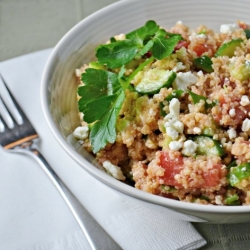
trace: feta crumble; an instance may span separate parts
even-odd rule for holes
[[[178,72],[175,81],[173,84],[175,88],[175,89],[179,89],[185,91],[187,88],[189,86],[196,83],[198,80],[198,79],[195,75],[190,72]]]
[[[235,129],[233,128],[229,128],[227,132],[230,139],[236,138],[237,134]]]
[[[172,150],[177,151],[182,148],[183,144],[182,142],[178,141],[171,141],[169,144],[169,148]]]
[[[103,164],[102,164],[105,169],[110,175],[119,180],[125,180],[126,178],[123,174],[120,167],[117,166],[113,164],[109,161],[104,161]]]
[[[229,114],[232,118],[233,117],[236,115],[235,109],[231,109],[229,110]]]
[[[242,124],[242,128],[241,128],[243,132],[247,132],[250,128],[250,121],[247,117],[243,122]]]
[[[250,101],[247,95],[243,95],[241,98],[240,104],[243,106],[247,106],[250,102]]]
[[[170,101],[169,105],[169,109],[170,113],[164,117],[164,122],[165,120],[164,127],[166,128],[166,132],[168,136],[169,136],[174,140],[178,138],[179,134],[179,133],[183,133],[184,128],[184,124],[180,121],[178,119],[179,114],[180,110],[180,103],[178,99],[177,98],[174,98]]]
[[[238,27],[238,25],[236,24],[222,24],[220,28],[220,32],[224,34],[231,33],[235,31]]]
[[[89,130],[88,126],[87,125],[85,126],[80,126],[75,129],[73,133],[73,135],[76,139],[83,140],[88,138]]]
[[[185,156],[190,156],[195,154],[196,150],[198,145],[194,142],[192,140],[188,140],[184,142],[183,147],[182,154],[187,155]]]

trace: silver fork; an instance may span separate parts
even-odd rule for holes
[[[3,77],[0,76],[0,145],[9,152],[25,154],[35,159],[50,179],[59,192],[69,208],[84,234],[89,244],[91,249],[96,250],[102,249],[111,250],[121,249],[120,247],[94,219],[84,207],[80,203],[53,170],[45,159],[38,150],[37,143],[39,139],[39,136],[17,103],[5,84]]]

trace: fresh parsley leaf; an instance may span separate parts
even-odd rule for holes
[[[78,102],[78,107],[80,112],[84,113],[84,120],[88,123],[95,123],[91,129],[90,134],[90,139],[92,147],[92,151],[95,153],[104,147],[105,147],[108,142],[113,143],[116,138],[116,131],[115,127],[117,118],[118,115],[125,96],[123,89],[118,79],[118,75],[114,73],[103,70],[88,68],[82,75],[83,86],[79,87],[78,93],[81,98]]]
[[[208,73],[210,73],[214,71],[212,67],[212,63],[213,65],[211,58],[205,55],[194,59],[193,61],[194,65],[197,69],[200,69]]]
[[[108,67],[112,69],[121,67],[121,66],[126,64],[132,60],[137,53],[138,52],[138,48],[136,44],[132,41],[128,40],[123,40],[119,41],[113,42],[109,44],[101,45],[97,48],[96,57],[97,57],[99,62],[103,64],[107,64]]]
[[[211,108],[217,104],[216,101],[212,101],[205,97],[197,94],[193,92],[188,90],[188,92],[191,97],[194,104],[196,104],[200,102],[202,100],[206,101],[205,102],[205,107],[206,109]]]
[[[114,143],[116,139],[116,125],[117,117],[119,113],[121,107],[124,100],[124,95],[125,95],[123,91],[120,91],[119,95],[115,95],[108,98],[112,100],[113,101],[108,104],[110,104],[108,109],[104,110],[103,114],[97,122],[95,122],[90,132],[90,139],[93,153],[97,153],[100,149],[104,148],[108,142],[110,143]],[[101,106],[104,103],[100,102],[99,102]],[[94,110],[90,110],[91,113]]]
[[[169,36],[171,37],[166,38],[167,34],[166,30],[160,29],[156,34],[154,38],[153,39],[154,44],[152,48],[152,52],[153,56],[159,60],[163,59],[163,58],[168,56],[172,54],[177,43],[181,40],[182,40],[182,37],[179,35]]]
[[[84,96],[84,99],[79,101],[80,106],[79,107],[80,111],[82,109],[85,104],[95,99],[101,98],[101,97],[115,93],[119,90],[120,86],[117,76],[115,73],[109,72],[105,70],[94,69],[92,68],[88,68],[82,75],[81,79],[84,83],[85,85],[78,88],[78,95],[80,96]]]
[[[127,34],[126,33],[126,38],[132,41],[139,47],[143,47],[145,39],[149,39],[152,36],[158,31],[159,28],[159,24],[158,26],[155,21],[149,20],[151,21],[145,22],[147,23],[143,26]]]
[[[166,97],[165,100],[170,101],[174,98],[177,98],[177,100],[180,96],[181,98],[181,96],[184,91],[180,89],[176,90],[175,90]]]
[[[145,45],[139,52],[138,54],[141,56],[143,56],[145,54],[153,47],[154,43],[152,40],[149,40]]]

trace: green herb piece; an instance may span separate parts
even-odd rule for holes
[[[124,92],[122,88],[118,79],[117,75],[111,72],[95,69],[87,69],[85,73],[82,74],[82,80],[85,85],[78,88],[78,93],[81,97],[78,103],[79,111],[84,114],[84,120],[88,123],[94,123],[90,131],[90,138],[92,149],[94,153],[98,152],[101,148],[105,147],[108,142],[113,143],[116,138],[116,121],[122,104],[124,100]]]
[[[200,197],[200,199],[205,200],[209,202],[210,200],[207,196],[203,195]]]
[[[200,102],[202,100],[206,101],[205,102],[205,107],[206,109],[211,108],[217,104],[216,101],[212,101],[205,97],[194,93],[191,91],[187,90],[187,91],[191,97],[192,100],[194,104],[196,104]]]
[[[167,32],[159,27],[154,21],[148,21],[145,25],[127,34],[125,40],[115,41],[112,40],[112,43],[98,46],[96,50],[96,56],[99,62],[103,64],[112,69],[114,68],[118,68],[130,62],[137,55],[141,56],[145,54],[151,50],[152,54],[154,58],[161,59],[170,55],[174,50],[174,48],[178,42],[182,39],[181,35],[176,34],[168,35],[167,37]]]
[[[229,169],[233,167],[237,166],[236,160],[233,160],[227,167],[227,169]]]
[[[232,57],[234,56],[234,52],[236,48],[240,46],[243,41],[242,39],[234,39],[229,42],[222,44],[219,48],[215,54],[215,57],[221,56],[225,56]]]
[[[126,39],[128,39],[130,40],[139,47],[143,47],[144,45],[144,41],[148,39],[156,33],[159,29],[159,25],[157,25],[155,21],[149,20],[151,21],[147,21],[145,25],[127,34],[126,35]]]
[[[170,101],[174,98],[178,98],[177,99],[181,97],[182,93],[184,93],[184,91],[179,89],[180,90],[175,90],[170,94],[167,96],[165,100]]]
[[[124,40],[120,41],[117,41],[109,44],[101,45],[97,48],[96,58],[97,57],[99,62],[103,64],[105,64],[110,68],[118,68],[126,64],[132,60],[137,53],[138,49],[136,45],[132,41],[128,40]]]
[[[246,38],[249,39],[250,39],[250,29],[245,29],[244,32],[245,30]]]
[[[160,29],[156,34],[154,38],[153,37],[154,44],[152,48],[152,52],[153,56],[159,60],[163,59],[163,58],[168,56],[172,54],[176,45],[182,38],[181,36],[177,34],[169,37],[170,38],[166,38],[167,34],[166,30]]]
[[[212,63],[212,62],[211,58],[205,55],[194,59],[193,63],[196,68],[206,72],[209,73],[213,72]]]
[[[229,196],[225,199],[225,204],[228,205],[240,205],[240,203],[239,196],[236,194]]]

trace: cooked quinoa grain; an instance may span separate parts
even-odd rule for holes
[[[248,36],[250,27],[242,21],[238,21],[234,24],[223,24],[219,27],[217,32],[202,25],[193,30],[178,20],[175,26],[161,31],[166,38],[174,44],[171,53],[160,58],[157,57],[154,47],[155,40],[150,44],[138,50],[130,61],[121,66],[114,61],[102,57],[102,46],[97,48],[97,62],[86,64],[74,72],[79,81],[79,89],[77,98],[79,102],[79,113],[82,120],[80,127],[76,128],[74,135],[82,144],[87,151],[92,152],[98,162],[114,177],[131,185],[140,190],[171,199],[207,205],[250,205],[250,40]],[[89,83],[90,68],[96,74],[104,74],[96,80],[97,87],[107,74],[107,91],[109,98],[115,96],[115,91],[120,88],[124,98],[120,106],[116,106],[115,131],[115,139],[109,139],[95,152],[93,135],[96,129],[95,124],[105,118],[96,118],[95,122],[91,122],[88,105],[92,102],[83,104],[84,96],[80,94]],[[129,46],[133,41],[133,33],[117,35],[105,44],[110,51],[114,50],[117,43]],[[153,29],[158,29],[152,21],[146,23]],[[119,79],[115,82],[123,86],[117,87],[111,79]],[[102,135],[112,134],[111,128]],[[105,104],[100,109],[104,115]],[[109,107],[111,111],[115,101]],[[155,36],[151,33],[147,38]],[[125,83],[128,78],[129,87]]]

